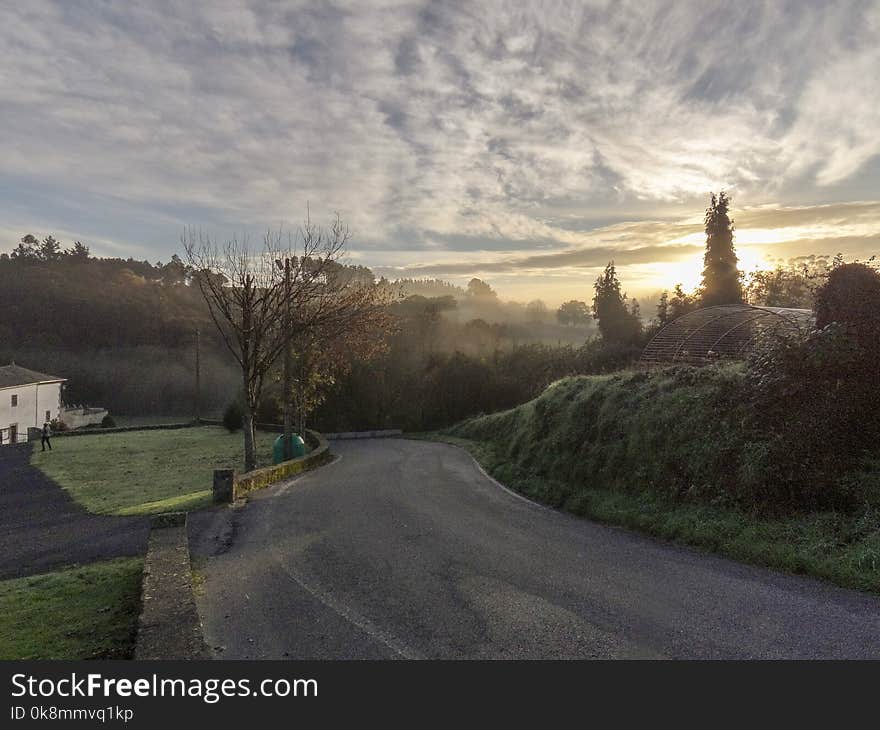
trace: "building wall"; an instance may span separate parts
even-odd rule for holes
[[[19,433],[26,434],[28,427],[42,427],[48,411],[51,420],[59,418],[61,413],[61,383],[49,383],[9,387],[0,389],[0,429],[5,429],[13,424],[17,424]],[[17,396],[17,403],[15,407],[11,406],[13,394]]]
[[[68,428],[75,429],[90,425],[100,425],[104,417],[108,415],[108,410],[101,408],[90,408],[81,407],[77,408],[66,408],[61,411],[61,419]]]

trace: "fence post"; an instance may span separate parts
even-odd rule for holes
[[[234,497],[234,491],[235,471],[232,469],[215,469],[213,473],[213,503],[229,503],[233,501]]]

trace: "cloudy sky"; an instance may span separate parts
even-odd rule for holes
[[[710,191],[724,188],[733,195],[738,244],[745,269],[803,255],[843,253],[864,258],[880,250],[880,2],[783,0],[722,2],[362,2],[45,2],[0,3],[0,250],[11,249],[24,232],[84,240],[96,254],[167,260],[178,249],[181,230],[191,224],[221,236],[301,221],[308,202],[314,219],[339,212],[355,233],[349,257],[386,275],[489,280],[505,298],[586,299],[597,269],[613,258],[630,293],[644,294],[679,281],[696,284],[701,259],[701,217]]]

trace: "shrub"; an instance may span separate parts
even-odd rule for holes
[[[880,318],[880,273],[870,266],[863,263],[837,264],[828,274],[824,283],[817,291],[815,304],[816,326],[821,329],[832,323],[846,324],[867,332],[876,332]]]
[[[751,425],[755,432],[763,433],[770,452],[768,481],[777,487],[776,497],[805,508],[850,507],[863,499],[850,478],[843,476],[855,469],[867,450],[875,448],[880,436],[880,383],[877,378],[877,362],[880,355],[880,275],[865,264],[837,264],[816,294],[816,329],[801,338],[779,338],[766,342],[750,360],[748,380],[751,396]]]
[[[269,424],[277,424],[282,422],[282,411],[280,398],[270,393],[263,393],[258,404],[255,416],[258,423]]]
[[[609,342],[599,339],[589,341],[577,351],[577,362],[576,371],[580,374],[598,374],[614,372],[627,367],[637,361],[643,349],[639,346],[632,344]]]
[[[101,428],[112,428],[116,427],[116,423],[111,415],[107,414],[103,418],[101,422]]]
[[[243,410],[240,404],[235,400],[224,410],[222,421],[224,427],[230,432],[234,432],[241,429],[243,425]]]

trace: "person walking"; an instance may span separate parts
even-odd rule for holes
[[[52,448],[50,439],[51,437],[51,428],[50,424],[47,420],[42,427],[41,441],[42,451],[45,451],[47,446],[51,452]]]

